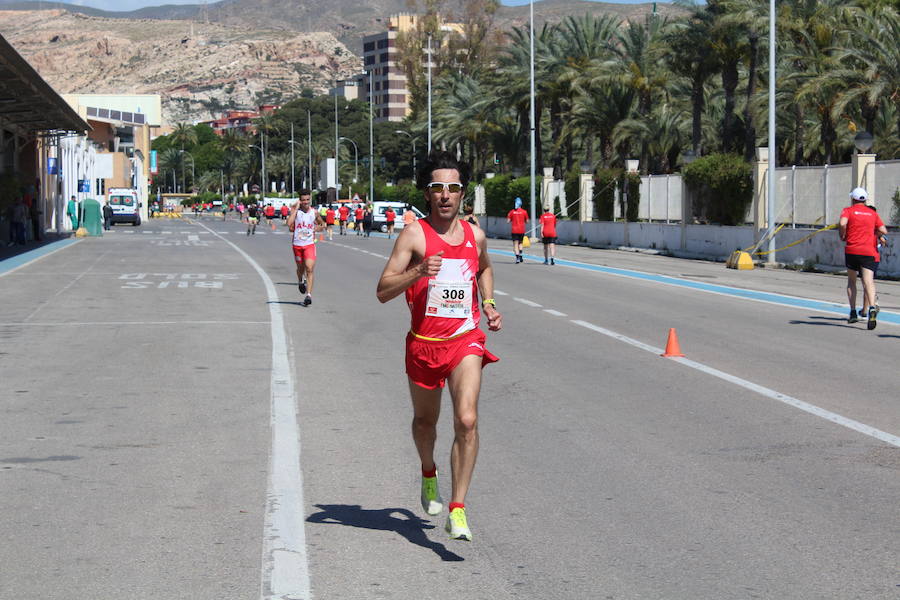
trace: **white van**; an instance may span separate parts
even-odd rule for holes
[[[129,222],[134,226],[138,226],[141,224],[140,211],[140,204],[137,190],[132,188],[110,188],[107,197],[107,203],[111,207],[113,212],[111,220],[112,224],[123,222]]]
[[[392,208],[395,214],[395,221],[394,230],[399,232],[404,226],[403,216],[407,208],[406,203],[398,202],[377,201],[373,203],[373,229],[378,230],[384,233],[387,232],[386,219],[384,214],[388,207]],[[427,216],[414,206],[411,209],[419,220]]]

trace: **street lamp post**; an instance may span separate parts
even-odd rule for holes
[[[530,202],[532,230],[532,238],[535,237],[536,217],[536,194],[535,190],[536,166],[535,113],[535,66],[534,43],[534,21],[533,0],[530,0],[530,25],[529,29],[530,37]]]
[[[356,183],[358,179],[358,148],[356,143],[352,139],[342,136],[338,139],[342,140],[347,141],[353,144],[354,150],[354,157],[355,173],[353,182]]]
[[[195,164],[193,156],[190,152],[185,150],[181,150],[180,152],[187,155],[191,159],[192,165],[192,170],[191,168],[192,176],[192,186],[195,185]],[[183,181],[184,192],[187,190],[186,186]],[[184,176],[183,179],[184,181]]]
[[[428,63],[427,64],[427,87],[428,91],[427,98],[427,111],[428,115],[427,134],[427,149],[430,156],[432,145],[432,35],[429,33],[427,44]]]
[[[413,152],[412,157],[412,181],[415,182],[416,178],[417,171],[416,162],[416,142],[417,138],[410,133],[406,131],[400,130],[395,130],[395,134],[402,134],[410,137],[412,144],[412,148]]]
[[[253,145],[252,144],[247,147],[254,148],[260,150],[261,156],[261,178],[262,176],[261,196],[260,201],[262,202],[265,197],[265,154],[261,146]]]

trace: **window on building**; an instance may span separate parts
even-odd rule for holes
[[[378,41],[377,46],[378,49],[382,49],[385,48],[389,46],[389,40],[385,39],[383,39]]]
[[[364,52],[370,52],[374,50],[375,50],[375,43],[373,42],[368,42],[364,44]]]
[[[381,53],[379,57],[379,62],[384,63],[388,61],[388,58],[389,54],[385,52],[386,53]]]
[[[367,56],[365,59],[365,65],[373,65],[375,62],[375,57],[376,56],[372,55],[371,56]]]

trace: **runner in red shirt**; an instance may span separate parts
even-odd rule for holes
[[[847,291],[850,308],[848,323],[854,323],[859,320],[856,309],[857,273],[862,278],[865,297],[865,305],[869,307],[868,313],[867,328],[872,331],[877,325],[876,319],[879,309],[875,301],[875,287],[874,278],[875,264],[879,259],[877,248],[876,232],[881,239],[888,233],[879,215],[870,207],[866,206],[867,192],[862,188],[855,188],[850,194],[852,205],[842,210],[839,225],[840,239],[846,242],[845,261],[848,276]]]
[[[557,236],[556,227],[557,219],[549,207],[545,207],[544,212],[540,217],[542,241],[544,248],[544,265],[548,264],[548,255],[550,265],[555,265]]]
[[[418,220],[402,230],[378,284],[377,297],[383,303],[405,293],[411,313],[411,327],[406,344],[406,366],[414,410],[413,436],[422,467],[421,500],[425,512],[434,516],[443,510],[443,501],[439,495],[434,451],[442,388],[448,382],[453,403],[455,436],[451,453],[452,493],[446,529],[452,539],[472,540],[466,517],[465,500],[478,452],[477,410],[483,366],[498,359],[485,349],[485,334],[478,326],[482,306],[491,331],[501,330],[501,318],[493,299],[493,275],[484,232],[459,220],[459,209],[468,178],[469,166],[458,161],[453,153],[438,151],[430,155],[419,176],[418,187],[423,190],[430,210],[426,218]]]
[[[325,214],[325,218],[326,230],[329,240],[333,240],[333,226],[335,222],[335,212],[331,206],[329,206]]]
[[[346,230],[347,222],[349,218],[350,208],[346,205],[341,205],[338,210],[339,216],[339,224],[340,230],[339,235],[346,235]]]
[[[363,226],[364,216],[365,212],[361,204],[358,204],[354,214],[356,235],[358,236],[363,235]]]
[[[522,255],[522,243],[525,233],[525,224],[529,219],[528,214],[522,207],[522,199],[518,197],[515,200],[515,208],[508,213],[507,220],[511,227],[511,237],[513,241],[513,247],[516,258],[516,264],[524,262]]]
[[[280,211],[280,213],[282,221],[286,221],[287,218],[290,211],[290,210],[287,204],[282,204]]]
[[[391,239],[394,229],[396,214],[392,209],[393,208],[388,207],[384,213],[386,221],[386,226],[388,235],[388,239]]]

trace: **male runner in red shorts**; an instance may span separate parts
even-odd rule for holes
[[[422,467],[421,501],[423,508],[430,515],[440,514],[444,506],[437,485],[437,469],[433,455],[443,386],[448,383],[453,404],[455,435],[451,453],[452,492],[446,529],[451,538],[471,541],[472,535],[466,520],[465,501],[478,451],[477,409],[483,366],[499,359],[484,348],[486,336],[478,326],[482,306],[491,332],[501,330],[501,318],[493,298],[493,274],[483,231],[458,219],[460,204],[469,178],[469,167],[447,152],[438,151],[430,155],[418,176],[418,187],[423,190],[429,211],[428,217],[416,221],[401,231],[378,285],[377,296],[382,304],[404,293],[411,312],[411,328],[406,340],[406,367],[414,412],[412,432]]]
[[[339,235],[346,235],[347,223],[349,218],[350,210],[348,206],[343,204],[338,208],[339,218],[339,226],[340,228]]]
[[[316,256],[315,234],[324,228],[324,223],[319,213],[311,208],[311,192],[307,189],[301,189],[299,193],[299,201],[292,209],[287,221],[287,225],[292,234],[292,243],[300,293],[305,295],[303,306],[309,306],[312,302],[312,294]]]

